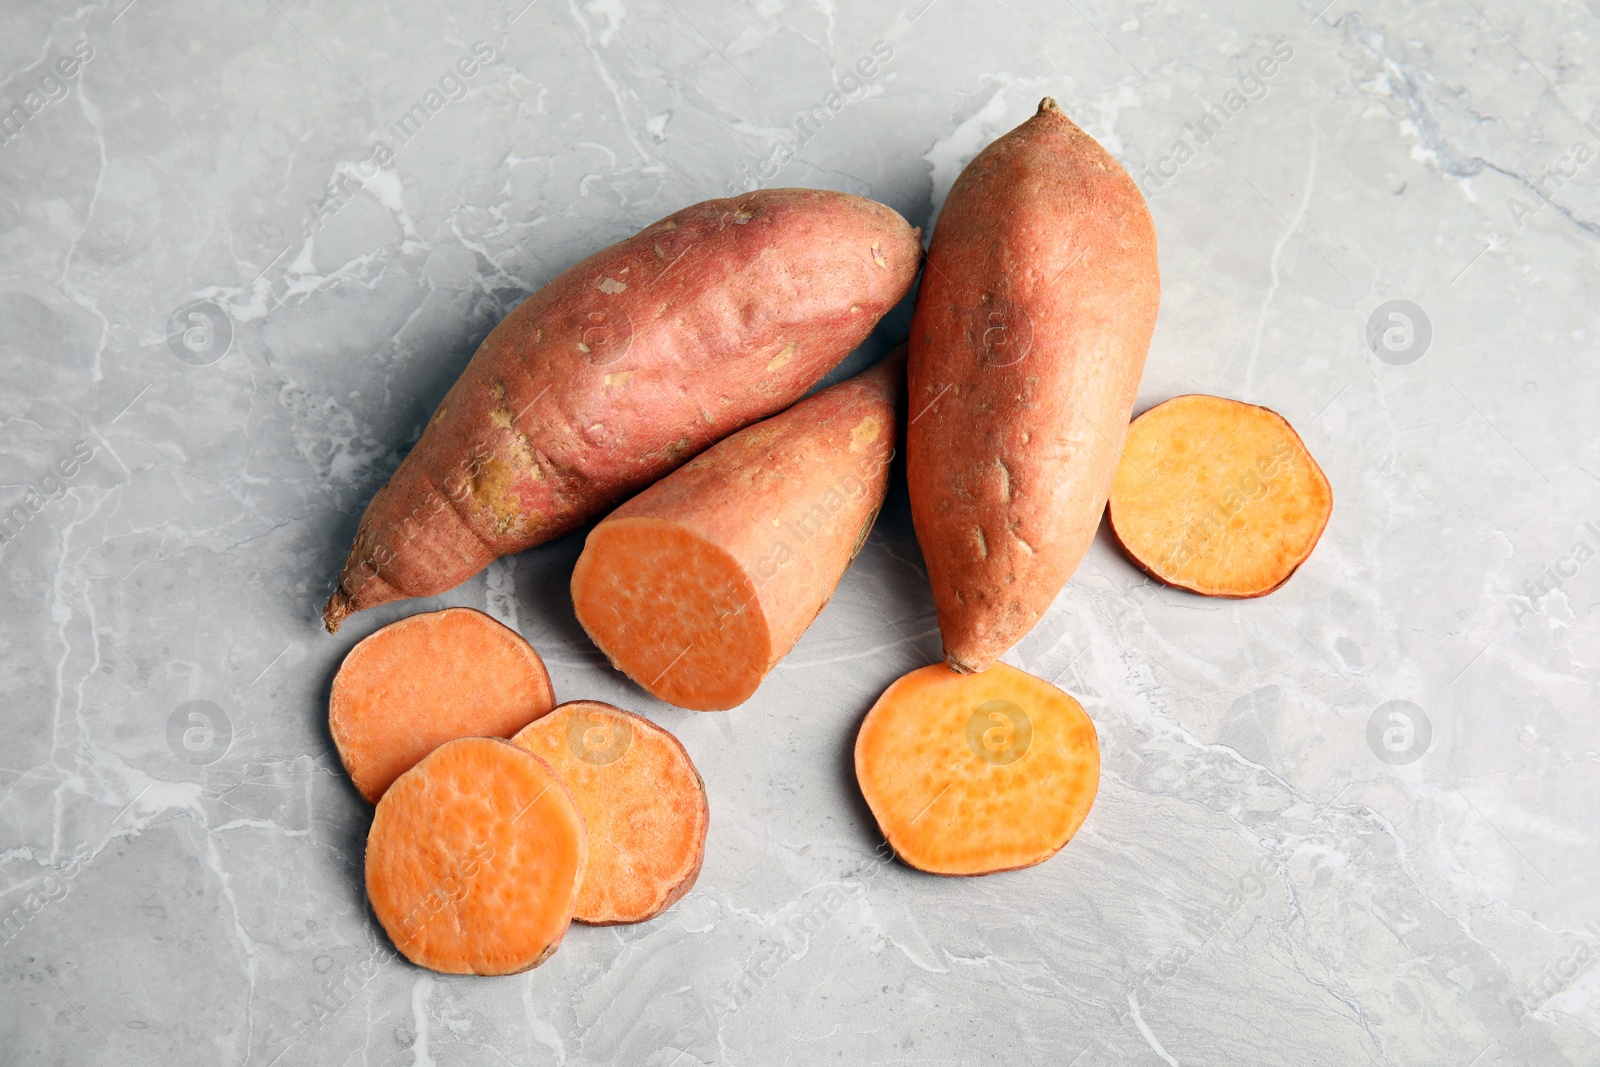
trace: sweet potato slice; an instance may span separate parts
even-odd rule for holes
[[[399,778],[379,801],[368,837],[365,868],[367,891],[373,911],[398,950],[414,963],[446,974],[513,975],[538,965],[555,950],[568,928],[587,862],[586,832],[581,812],[568,789],[550,767],[528,751],[498,738],[459,738],[440,747]]]
[[[441,744],[468,735],[508,738],[555,705],[548,673],[539,655],[521,636],[478,610],[451,608],[414,615],[386,626],[359,642],[347,655],[335,677],[329,700],[329,727],[338,752],[357,789],[374,804],[394,780]]]
[[[563,778],[583,815],[588,833],[589,858],[584,881],[575,906],[574,920],[591,925],[638,923],[658,916],[688,892],[701,870],[710,815],[703,781],[677,737],[642,717],[598,701],[570,701],[521,730],[512,740],[547,762]]]
[[[729,709],[748,699],[821,611],[864,542],[885,496],[897,425],[896,403],[903,376],[903,356],[894,352],[879,364],[721,442],[617,509],[591,531],[574,569],[571,586],[576,617],[612,663],[657,698],[696,711]]]
[[[1328,480],[1288,422],[1267,408],[1208,395],[1194,394],[1176,397],[1148,410],[1131,424],[1108,504],[1111,529],[1131,559],[1161,582],[1210,596],[1244,598],[1261,596],[1281,586],[1312,552],[1332,512],[1332,492]]]
[[[855,765],[858,782],[885,838],[900,859],[917,869],[941,875],[976,875],[1023,868],[1042,862],[1064,847],[1084,821],[1097,793],[1100,766],[1096,730],[1079,703],[1056,686],[1002,663],[976,674],[964,674],[938,663],[908,673],[892,684],[867,714],[856,740]]]

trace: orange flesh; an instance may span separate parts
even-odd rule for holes
[[[446,974],[510,975],[536,966],[554,951],[568,927],[587,861],[586,833],[580,810],[560,778],[536,756],[504,740],[466,737],[445,744],[399,778],[379,802],[369,834],[366,857],[366,884],[371,907],[398,950],[415,964]]]
[[[709,820],[704,784],[684,748],[671,733],[636,715],[597,701],[572,701],[526,727],[512,741],[546,761],[568,786],[583,816],[588,833],[589,859],[573,918],[591,926],[643,922],[663,912],[690,890],[701,868]]]
[[[855,748],[856,773],[862,792],[889,844],[903,861],[920,870],[943,875],[976,875],[1033,866],[1059,851],[1081,826],[1097,794],[1100,758],[1095,727],[1077,701],[1051,684],[1002,663],[976,674],[960,674],[938,663],[908,673],[887,689],[864,719]]]
[[[574,605],[581,624],[614,665],[659,699],[694,710],[723,710],[740,704],[758,687],[771,660],[771,637],[749,576],[725,550],[677,524],[663,519],[637,517],[606,520],[590,533],[571,580]]]
[[[1176,397],[1147,411],[1132,423],[1109,500],[1108,513],[1114,534],[1132,558],[1158,580],[1205,595],[1238,598],[1260,596],[1280,586],[1312,552],[1332,512],[1332,492],[1327,479],[1287,421],[1267,408],[1199,394]]]
[[[548,674],[540,657],[519,635],[476,609],[455,608],[415,615],[386,626],[357,644],[346,657],[333,681],[329,709],[330,731],[343,763],[360,793],[374,804],[399,776],[443,743],[465,736],[508,737],[550,710],[555,703]]]
[[[697,710],[726,710],[749,698],[820,613],[860,549],[884,499],[897,429],[896,405],[904,375],[901,349],[867,371],[813,395],[788,410],[729,437],[622,505],[590,533],[573,573],[571,586],[577,619],[617,668],[659,699]]]

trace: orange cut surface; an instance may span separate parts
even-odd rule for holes
[[[538,965],[556,949],[569,925],[587,862],[586,833],[581,812],[569,791],[548,765],[523,748],[495,738],[463,738],[444,744],[399,778],[379,801],[369,833],[366,856],[366,887],[373,911],[398,950],[415,964],[447,974],[512,975]]]
[[[1094,725],[1076,700],[1049,683],[1002,663],[979,673],[961,674],[939,663],[910,672],[890,685],[865,717],[855,747],[855,771],[864,796],[890,846],[903,861],[921,870],[944,875],[976,875],[1028,867],[1047,859],[1065,846],[1087,817],[1100,781],[1098,743]]]
[[[1150,409],[1131,423],[1108,503],[1108,517],[1114,535],[1135,563],[1161,582],[1205,595],[1236,598],[1258,597],[1281,586],[1312,552],[1332,512],[1332,489],[1326,477],[1288,422],[1270,409],[1213,396],[1196,394],[1177,397]]]
[[[578,620],[611,662],[653,696],[685,709],[724,710],[740,704],[757,689],[771,662],[772,637],[754,587],[742,566],[724,548],[670,520],[642,517],[610,518],[591,531],[573,574],[572,595]]]
[[[691,889],[702,866],[710,814],[703,782],[683,746],[670,732],[641,717],[600,701],[568,701],[521,731],[512,741],[548,762],[568,786],[584,817],[588,835],[589,858],[583,885],[575,906],[573,919],[592,926],[643,922],[662,913]]]
[[[440,745],[463,736],[509,737],[554,706],[553,691],[545,665],[532,647],[519,635],[482,612],[462,607],[413,615],[384,627],[359,642],[347,655],[335,677],[329,700],[329,728],[339,755],[358,790],[369,802],[376,803],[393,781]]]

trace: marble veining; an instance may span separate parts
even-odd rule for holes
[[[357,4],[92,2],[13,4],[0,14],[0,638],[0,1062],[62,1064],[696,1064],[879,1063],[1554,1065],[1600,1063],[1600,927],[1596,657],[1600,650],[1600,378],[1594,372],[1600,203],[1600,4],[1578,0],[1185,4],[610,0]],[[316,618],[364,507],[486,332],[528,294],[581,257],[688,203],[758,186],[809,184],[877,197],[926,230],[965,162],[1050,94],[1144,187],[1160,234],[1165,297],[1138,407],[1195,390],[1272,406],[1295,424],[1333,481],[1336,511],[1318,550],[1283,589],[1260,601],[1211,601],[1151,585],[1102,537],[1045,619],[1006,659],[1076,694],[1098,724],[1105,772],[1094,812],[1063,854],[1031,870],[966,881],[926,877],[887,858],[853,781],[850,750],[861,715],[891,679],[938,656],[937,628],[901,482],[829,608],[752,701],[731,713],[693,714],[658,704],[609,668],[577,627],[565,589],[576,536],[504,560],[445,597],[366,612],[331,639]],[[326,687],[344,651],[383,622],[444,603],[478,606],[523,632],[547,659],[559,697],[610,699],[678,734],[709,784],[713,823],[700,882],[666,917],[637,927],[574,928],[548,964],[512,979],[431,976],[398,959],[365,907],[360,864],[369,810],[343,776],[324,725]],[[905,334],[903,307],[833,377],[855,372]]]

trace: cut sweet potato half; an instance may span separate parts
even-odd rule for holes
[[[855,771],[864,796],[891,848],[909,866],[940,875],[978,875],[1032,866],[1059,852],[1081,826],[1097,794],[1100,765],[1096,729],[1078,701],[1049,683],[1002,663],[976,674],[961,674],[939,663],[910,672],[889,686],[866,716],[855,746]]]
[[[400,777],[380,799],[368,837],[365,868],[367,892],[373,911],[398,950],[416,964],[445,974],[511,975],[538,965],[556,949],[569,925],[587,862],[586,833],[582,815],[570,792],[551,768],[527,750],[495,738],[464,738],[445,743]]]
[[[896,403],[903,379],[904,354],[892,354],[873,368],[801,401],[789,410],[732,435],[621,506],[590,532],[573,572],[571,587],[576,618],[612,664],[656,698],[693,710],[728,710],[747,699],[817,617],[864,542],[885,496],[896,431]]]
[[[1150,409],[1132,422],[1110,494],[1107,513],[1114,536],[1137,565],[1164,583],[1209,596],[1241,598],[1259,597],[1281,586],[1311,553],[1332,514],[1332,489],[1326,477],[1286,419],[1267,408],[1208,395],[1181,395]]]
[[[555,706],[549,675],[539,655],[521,636],[480,611],[464,607],[414,615],[384,627],[358,643],[347,655],[333,681],[329,704],[329,728],[339,755],[359,792],[375,804],[392,782],[444,742],[468,736],[507,738]]]
[[[653,696],[681,707],[698,710],[722,710],[741,704],[758,687],[774,658],[770,627],[760,608],[754,585],[737,559],[709,538],[674,521],[650,516],[613,516],[592,530],[573,574],[572,587],[577,618],[612,663]]]
[[[684,748],[672,734],[644,718],[600,701],[569,701],[522,730],[512,740],[547,762],[563,778],[583,815],[588,833],[589,860],[574,912],[574,920],[593,926],[644,922],[662,913],[690,890],[702,867],[709,817],[705,786]]]

